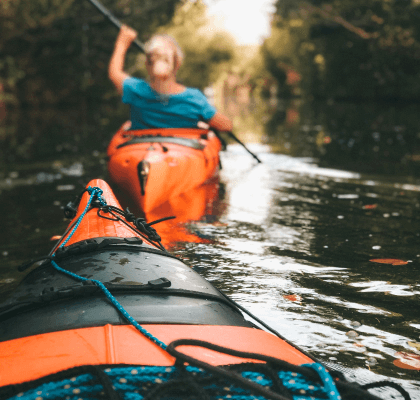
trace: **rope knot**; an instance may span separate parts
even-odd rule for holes
[[[107,203],[106,202],[105,198],[102,196],[103,192],[99,187],[93,187],[93,189],[90,185],[87,189],[88,193],[92,196],[96,196],[97,199],[101,205],[102,206],[106,206]]]
[[[145,219],[143,218],[138,218],[134,220],[134,222],[135,226],[143,233],[147,235],[150,240],[156,241],[160,241],[161,237],[158,235],[156,230],[149,225],[151,224],[147,224]]]

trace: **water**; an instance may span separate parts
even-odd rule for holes
[[[419,372],[393,364],[400,358],[397,353],[420,354],[416,344],[420,343],[419,281],[420,181],[409,174],[364,173],[352,168],[326,168],[319,151],[301,157],[275,153],[269,145],[256,144],[248,146],[264,161],[259,165],[238,145],[230,145],[222,155],[223,168],[218,179],[190,198],[199,199],[200,205],[193,214],[181,214],[186,207],[171,207],[178,216],[179,242],[169,235],[174,225],[157,225],[168,247],[217,287],[290,340],[323,361],[342,368],[346,375],[361,382],[391,379],[403,385],[414,399],[420,399]],[[18,167],[4,175],[0,181],[0,205],[2,209],[0,240],[0,297],[4,298],[22,277],[15,267],[30,258],[48,253],[53,244],[51,238],[62,233],[68,223],[63,220],[62,207],[77,194],[91,178],[108,178],[102,153],[95,152],[92,156],[75,157],[64,161],[47,162]],[[394,259],[404,261],[397,265],[372,262],[379,259]],[[385,398],[394,398],[388,391],[378,393]]]

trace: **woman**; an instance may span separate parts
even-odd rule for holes
[[[125,55],[130,45],[137,38],[137,32],[127,26],[123,25],[120,30],[109,66],[109,77],[121,95],[123,102],[131,105],[131,129],[170,128],[193,128],[199,126],[204,121],[211,127],[223,131],[232,131],[232,123],[229,118],[220,113],[210,104],[199,89],[185,87],[176,81],[176,74],[183,61],[183,54],[175,40],[167,35],[156,35],[146,43],[146,66],[150,81],[147,82],[141,79],[130,77],[124,70]]]

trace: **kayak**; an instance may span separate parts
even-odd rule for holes
[[[187,191],[202,184],[217,174],[219,163],[219,152],[223,146],[213,131],[202,129],[173,128],[138,130],[129,130],[130,122],[126,122],[118,131],[111,140],[107,150],[108,162],[108,168],[110,179],[132,198],[145,214],[169,199]]]
[[[0,398],[5,400],[82,399],[232,399],[321,399],[379,399],[361,386],[347,381],[342,374],[324,366],[313,357],[287,340],[226,296],[178,258],[165,249],[153,224],[122,210],[110,187],[103,180],[92,180],[82,194],[66,206],[65,215],[71,219],[69,226],[49,254],[19,267],[20,272],[32,267],[16,289],[0,306]]]

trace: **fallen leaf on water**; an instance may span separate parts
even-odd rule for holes
[[[353,346],[358,347],[365,347],[363,344],[359,343],[353,343]]]
[[[369,205],[365,205],[364,204],[363,209],[375,209],[377,206],[377,204],[370,204]]]
[[[372,262],[385,264],[398,265],[405,265],[409,262],[398,259],[372,259],[368,261]]]
[[[349,330],[346,334],[346,336],[348,336],[350,338],[354,338],[358,336],[359,336],[357,332],[352,330],[350,332]]]
[[[55,235],[51,237],[50,240],[51,241],[59,240],[61,237],[60,235]]]
[[[229,225],[226,223],[224,223],[216,221],[216,222],[211,223],[211,225],[218,227],[224,227]]]
[[[418,350],[420,350],[420,343],[414,342],[408,342],[408,345]]]
[[[302,299],[302,297],[298,295],[283,295],[283,299],[284,298],[290,301],[296,302],[300,302]]]
[[[398,352],[394,355],[399,358],[395,360],[394,360],[393,364],[398,367],[400,368],[416,370],[420,370],[420,355],[413,354],[413,353],[402,352]]]

